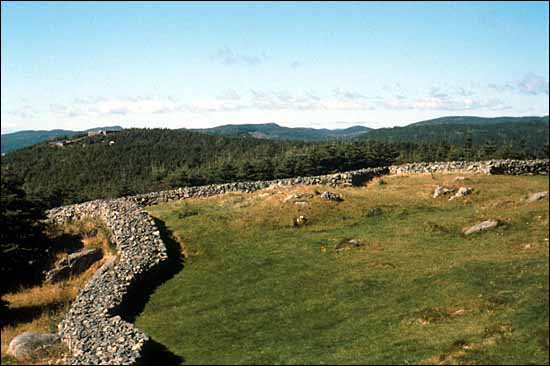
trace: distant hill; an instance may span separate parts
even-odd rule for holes
[[[14,133],[2,134],[1,137],[1,152],[4,153],[19,149],[36,144],[43,141],[51,140],[65,136],[70,137],[78,135],[85,134],[89,131],[103,130],[118,131],[124,129],[119,126],[110,126],[108,127],[99,127],[81,131],[76,131],[59,129],[51,130],[35,130],[19,131]]]
[[[117,197],[129,194],[214,183],[271,179],[324,174],[400,162],[456,160],[481,160],[495,158],[540,158],[548,156],[548,122],[519,122],[517,123],[417,126],[372,130],[352,140],[296,141],[252,137],[250,133],[234,136],[219,135],[179,129],[125,129],[114,134],[85,137],[77,143],[59,147],[43,142],[8,153],[1,160],[2,169],[10,170],[19,175],[25,183],[25,190],[33,197],[45,199],[51,206],[79,202],[99,198]],[[354,129],[347,129],[347,133],[355,133]]]
[[[210,134],[232,136],[250,136],[258,138],[285,140],[316,141],[341,140],[348,140],[369,132],[371,129],[364,126],[355,126],[344,129],[336,129],[332,130],[328,129],[298,128],[283,127],[275,123],[269,123],[267,124],[232,124],[203,129],[193,129],[193,131],[201,132]]]
[[[414,126],[425,126],[448,125],[490,125],[506,123],[540,122],[544,122],[548,123],[549,119],[549,116],[545,116],[541,117],[537,116],[519,117],[496,117],[490,118],[470,116],[448,116],[414,123],[407,125],[407,127]]]
[[[358,139],[394,142],[434,143],[438,144],[443,143],[458,145],[464,145],[468,136],[474,145],[480,145],[490,141],[496,144],[518,144],[522,142],[528,146],[542,146],[549,141],[549,123],[548,116],[544,117],[506,117],[492,118],[470,117],[445,117],[411,124],[403,127],[383,128],[373,130],[366,134],[358,137]]]

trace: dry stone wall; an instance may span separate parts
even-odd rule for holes
[[[324,184],[334,186],[350,186],[359,185],[375,177],[390,174],[465,172],[488,174],[549,174],[549,160],[518,161],[514,160],[492,160],[483,162],[447,162],[425,163],[367,169],[321,176],[292,178],[268,181],[244,182],[180,188],[173,190],[143,194],[111,200],[99,200],[56,208],[49,211],[48,218],[51,222],[58,223],[80,220],[86,217],[99,218],[106,223],[111,233],[111,239],[118,252],[118,259],[107,262],[99,269],[81,291],[58,327],[59,334],[69,347],[71,355],[66,361],[72,364],[134,364],[140,360],[149,338],[132,324],[124,320],[124,304],[131,290],[136,287],[168,260],[167,250],[153,219],[142,207],[164,202],[195,197],[204,197],[231,192],[252,192],[272,186],[305,185]]]
[[[377,168],[369,168],[353,171],[327,175],[306,177],[301,177],[264,181],[241,182],[190,187],[184,187],[172,190],[148,193],[127,197],[138,203],[147,206],[169,201],[195,197],[204,197],[231,192],[240,192],[251,193],[272,186],[307,185],[325,184],[332,186],[353,186],[358,185],[375,177],[385,175],[389,173],[389,167],[379,167]]]
[[[67,206],[50,210],[48,216],[51,221],[58,223],[91,217],[103,219],[110,230],[112,242],[117,246],[118,258],[105,263],[94,275],[81,291],[71,306],[65,317],[58,326],[58,331],[63,341],[69,346],[71,357],[66,361],[71,364],[133,364],[137,362],[148,339],[147,335],[121,318],[120,309],[131,286],[135,286],[148,273],[167,259],[166,248],[152,219],[145,210],[130,199],[119,199],[108,201],[93,201],[77,205]]]
[[[435,173],[449,173],[453,172],[460,173],[488,174],[519,175],[535,175],[540,174],[545,175],[549,175],[549,160],[509,160],[494,160],[471,162],[463,161],[410,163],[412,164],[397,165],[389,167],[390,174],[412,174]]]

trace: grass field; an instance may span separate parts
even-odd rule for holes
[[[149,208],[149,212],[164,223],[181,245],[186,257],[184,269],[157,289],[136,321],[137,326],[188,364],[310,364],[416,364],[420,363],[505,364],[549,364],[549,314],[548,199],[533,203],[524,200],[529,192],[548,191],[548,177],[467,176],[464,182],[453,182],[454,175],[392,176],[374,180],[365,187],[338,189],[320,186],[269,189],[251,194],[235,194],[167,203]],[[473,186],[475,193],[462,199],[431,198],[436,184]],[[465,237],[461,233],[463,228],[492,217],[502,223],[494,230]],[[359,239],[365,246],[338,253],[333,248],[344,239]],[[284,200],[290,193],[312,193],[305,208]],[[339,203],[324,201],[315,193],[325,190],[341,193],[345,200]],[[304,227],[293,227],[292,218],[304,214],[309,220]]]

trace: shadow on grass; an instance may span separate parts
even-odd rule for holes
[[[118,314],[126,321],[133,323],[137,317],[143,310],[156,288],[165,282],[169,280],[183,268],[184,260],[180,245],[174,238],[172,232],[168,229],[163,221],[154,218],[155,224],[160,232],[160,236],[166,246],[168,259],[156,268],[145,273],[144,277],[135,281],[135,285],[130,288],[123,302],[117,309],[113,309],[112,313]],[[142,359],[139,363],[143,365],[154,364],[160,364],[173,365],[180,364],[186,360],[169,351],[166,347],[150,338],[144,350]]]
[[[152,339],[150,339],[145,346],[143,350],[143,357],[139,360],[138,365],[181,365],[185,363],[185,359],[173,353],[169,350],[163,345],[157,342]]]
[[[63,233],[53,238],[54,244],[51,249],[54,253],[65,252],[73,253],[83,248],[82,238],[83,240],[82,234],[71,234]]]
[[[33,306],[26,306],[14,308],[9,308],[4,310],[0,322],[0,327],[9,326],[14,326],[21,323],[29,323],[40,316],[44,313],[50,313],[58,311],[67,305],[63,302],[53,302],[45,305]]]

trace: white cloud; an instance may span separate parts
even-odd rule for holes
[[[509,91],[524,95],[528,95],[532,96],[539,95],[549,95],[549,81],[543,77],[532,73],[528,73],[521,79],[503,84],[499,84],[493,83],[489,84],[489,87],[499,92]]]
[[[240,100],[241,98],[240,94],[238,93],[233,89],[227,89],[221,93],[217,98],[217,99],[224,100]]]
[[[35,118],[38,114],[38,111],[32,106],[28,104],[23,105],[12,109],[7,109],[4,113],[9,116],[22,119],[31,119]]]
[[[516,86],[518,91],[522,94],[531,95],[538,95],[542,94],[549,95],[549,81],[540,76],[531,73],[528,74],[520,80],[516,82]]]
[[[409,100],[400,99],[396,100],[387,100],[382,103],[383,106],[388,109],[403,110],[427,110],[450,111],[472,111],[485,110],[496,111],[510,109],[511,107],[505,104],[500,100],[495,98],[487,99],[476,99],[468,97],[449,97],[448,95],[444,94],[435,93],[435,96],[431,95],[428,97]]]
[[[214,54],[213,59],[225,65],[234,65],[238,64],[251,65],[258,65],[266,61],[267,57],[265,53],[263,53],[259,56],[255,55],[247,55],[225,46],[224,48],[220,49]]]

